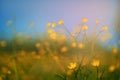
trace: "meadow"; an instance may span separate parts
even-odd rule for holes
[[[36,39],[29,35],[17,35],[16,29],[14,28],[18,26],[11,27],[14,37],[9,41],[5,40],[1,40],[0,43],[0,80],[120,80],[120,59],[119,48],[116,47],[118,46],[113,46],[112,41],[114,37],[114,36],[111,35],[109,31],[109,27],[100,23],[100,21],[96,20],[94,24],[96,25],[91,29],[90,28],[92,27],[87,26],[88,19],[87,18],[83,18],[80,24],[76,27],[74,27],[73,32],[70,31],[68,27],[65,26],[64,20],[60,20],[57,22],[48,22],[46,25],[46,29],[44,33],[40,34],[39,34],[35,31],[36,32],[32,33],[36,35]],[[16,24],[10,20],[7,23],[8,26],[11,26],[11,24]],[[34,23],[30,22],[29,25],[31,28],[35,28]],[[120,41],[117,43],[120,44]]]

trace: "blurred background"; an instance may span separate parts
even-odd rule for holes
[[[78,79],[87,80],[120,80],[120,22],[120,0],[0,0],[0,80],[59,80],[80,80]]]
[[[102,26],[103,25],[107,25],[111,34],[116,37],[113,42],[114,45],[116,46],[119,41],[120,36],[119,33],[120,31],[119,26],[120,20],[119,15],[120,11],[119,7],[120,1],[118,0],[75,0],[77,1],[72,0],[68,1],[69,0],[64,1],[64,0],[59,1],[53,0],[50,1],[46,0],[34,0],[36,1],[30,0],[22,0],[18,1],[14,0],[0,0],[0,40],[11,40],[13,37],[13,33],[11,30],[12,27],[15,27],[16,34],[19,35],[28,35],[28,34],[33,37],[36,38],[34,33],[37,32],[37,34],[45,33],[43,32],[46,30],[46,26],[45,26],[47,22],[54,22],[60,20],[58,19],[63,19],[65,22],[65,24],[70,31],[72,32],[74,27],[79,24],[81,23],[81,19],[85,17],[88,19],[87,25],[92,29],[93,28],[95,24],[95,20],[99,20]],[[8,26],[7,22],[11,22],[13,24],[10,26]],[[34,27],[34,28],[31,27],[35,26]]]

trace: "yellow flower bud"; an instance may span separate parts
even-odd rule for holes
[[[87,18],[83,18],[82,21],[82,23],[85,23],[89,20]]]
[[[72,70],[76,69],[77,65],[77,63],[75,62],[73,62],[68,65],[68,69]]]
[[[58,23],[58,25],[63,25],[64,23],[64,21],[63,20],[59,20]]]
[[[51,23],[49,21],[46,25],[46,27],[51,27]]]
[[[108,27],[104,25],[102,28],[102,30],[108,30]]]
[[[93,65],[91,66],[98,67],[100,65],[100,61],[98,60],[93,60],[91,64]]]
[[[56,27],[56,23],[54,22],[52,22],[51,27],[54,28]]]
[[[88,26],[82,26],[82,30],[88,30]]]

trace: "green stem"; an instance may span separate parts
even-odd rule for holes
[[[67,28],[64,24],[63,26],[66,31],[70,36],[70,37],[74,38],[75,42],[76,40],[76,39]]]
[[[17,80],[20,80],[19,77],[17,69],[15,60],[13,59],[14,70],[15,74]]]
[[[97,75],[96,80],[98,80],[98,70],[99,72],[98,67],[96,67]]]
[[[99,36],[103,31],[100,31],[95,37],[93,41],[91,41],[91,52],[93,55],[94,49],[95,42]]]

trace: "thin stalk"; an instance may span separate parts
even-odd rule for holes
[[[75,42],[76,40],[76,39],[67,28],[64,24],[63,26],[66,31],[70,36],[70,37],[74,38]]]
[[[98,75],[99,71],[97,66],[96,68],[97,74],[96,80],[98,80]]]
[[[74,69],[74,73],[75,79],[73,80],[78,80],[78,69],[76,72]]]
[[[84,32],[84,36],[85,40],[89,43],[89,41],[85,30]]]
[[[76,41],[79,36],[80,36],[83,24],[80,26],[80,30],[77,36],[76,37]]]
[[[103,31],[100,31],[95,37],[93,41],[91,41],[91,52],[93,55],[94,49],[95,42],[99,36]]]
[[[15,60],[13,59],[14,70],[16,79],[19,80],[20,80],[19,77],[16,64]]]

